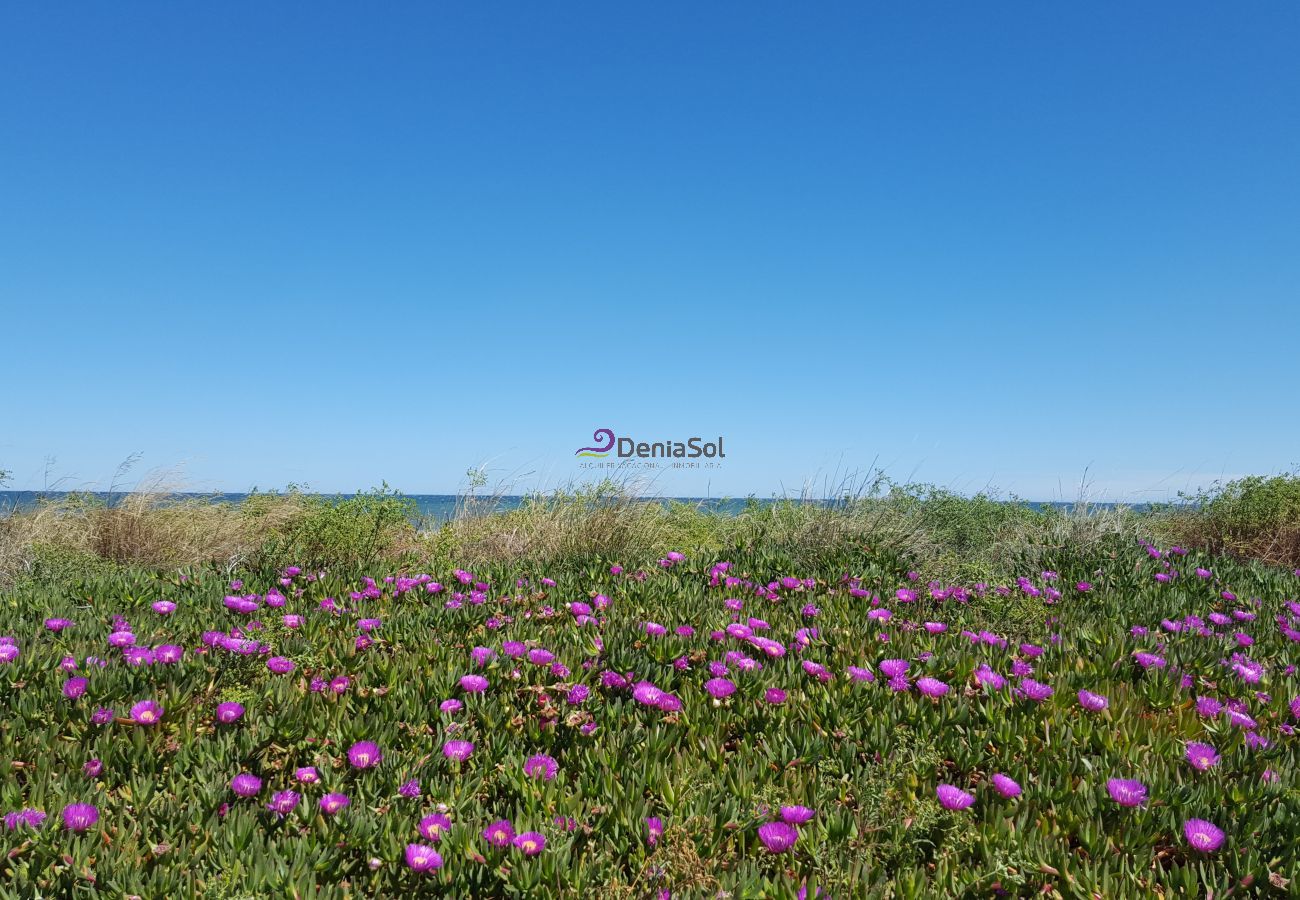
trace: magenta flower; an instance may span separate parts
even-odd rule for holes
[[[262,787],[262,779],[250,773],[239,773],[232,780],[230,785],[231,789],[237,796],[245,798],[257,795]]]
[[[463,690],[469,693],[480,693],[486,691],[489,685],[488,679],[484,676],[476,674],[469,674],[460,678],[459,682]]]
[[[472,742],[460,740],[450,740],[445,743],[443,749],[444,756],[448,759],[458,762],[464,762],[473,753],[475,746]]]
[[[504,847],[509,845],[514,837],[514,830],[510,820],[499,820],[489,825],[483,832],[484,839],[491,845],[497,847]]]
[[[15,831],[24,826],[35,830],[40,828],[47,818],[47,814],[41,810],[30,807],[6,814],[3,818],[6,829],[10,831]]]
[[[724,678],[714,678],[705,682],[704,686],[707,693],[716,700],[720,700],[729,696],[735,692],[737,686],[731,681]]]
[[[294,778],[299,782],[305,784],[314,784],[320,781],[319,775],[315,767],[301,767],[295,769]]]
[[[783,821],[773,821],[760,826],[758,830],[758,836],[765,849],[772,853],[783,853],[789,851],[794,845],[798,837],[798,830],[793,826]]]
[[[270,802],[265,805],[267,809],[278,814],[282,817],[293,811],[299,803],[300,795],[292,790],[287,790],[274,793]]]
[[[177,608],[175,602],[164,600],[159,600],[151,604],[153,610],[160,615],[169,615]]]
[[[319,806],[324,813],[328,815],[334,815],[350,805],[350,798],[343,794],[339,793],[328,793],[321,798],[319,802]]]
[[[779,815],[781,820],[788,824],[797,826],[805,823],[814,818],[816,814],[813,809],[800,805],[780,806]]]
[[[279,674],[287,674],[293,672],[296,667],[295,663],[286,657],[276,656],[267,660],[266,666],[272,673]]]
[[[524,762],[523,769],[525,775],[531,778],[540,778],[546,781],[550,781],[554,779],[558,771],[558,765],[556,759],[544,754],[538,754],[529,758]]]
[[[1011,799],[1015,798],[1021,795],[1022,789],[1018,783],[1005,774],[997,773],[991,777],[990,781],[993,788],[1001,795],[1006,798]]]
[[[924,676],[916,681],[916,686],[919,692],[926,696],[934,698],[940,697],[946,694],[950,689],[949,685],[937,679],[928,676]]]
[[[230,724],[236,722],[244,715],[245,709],[241,704],[232,701],[220,703],[216,709],[216,717],[217,721],[223,724]]]
[[[383,756],[378,745],[370,741],[360,741],[353,744],[346,753],[350,763],[356,769],[367,769],[379,764],[382,760]]]
[[[435,813],[424,817],[419,823],[418,828],[421,836],[430,841],[436,842],[440,841],[444,833],[450,829],[452,824],[451,820],[447,815],[440,813]]]
[[[1107,697],[1085,690],[1078,691],[1078,699],[1081,706],[1087,710],[1095,712],[1099,712],[1108,708],[1109,701]]]
[[[94,778],[98,777],[102,772],[104,767],[103,762],[97,758],[92,758],[83,765],[83,772],[87,777]]]
[[[766,690],[764,696],[765,701],[772,705],[781,705],[787,700],[787,693],[783,690],[773,687]]]
[[[1221,759],[1212,745],[1201,742],[1188,742],[1186,749],[1186,757],[1190,765],[1198,771],[1205,771],[1217,765]]]
[[[523,851],[526,856],[534,856],[542,852],[546,844],[545,837],[539,832],[531,831],[518,834],[512,842],[515,847]]]
[[[70,831],[78,833],[85,832],[95,825],[99,818],[99,813],[96,807],[91,804],[74,803],[65,806],[62,814],[65,828]]]
[[[130,718],[135,724],[146,726],[156,724],[161,718],[164,712],[163,707],[153,701],[146,700],[135,704],[130,709]]]
[[[963,810],[971,806],[975,800],[974,795],[948,784],[939,784],[936,789],[936,794],[941,805],[946,809],[953,811]]]
[[[1184,834],[1188,844],[1196,850],[1203,853],[1210,853],[1219,849],[1225,841],[1225,833],[1213,824],[1205,820],[1197,818],[1193,818],[1186,821],[1184,828]]]
[[[664,830],[664,824],[661,818],[655,817],[648,817],[645,821],[647,829],[647,844],[652,847],[656,845]]]
[[[1109,779],[1106,784],[1107,791],[1115,802],[1124,807],[1139,807],[1149,798],[1147,788],[1140,781],[1128,779]]]
[[[1053,696],[1054,690],[1048,685],[1029,678],[1025,678],[1020,682],[1017,690],[1025,697],[1035,702],[1041,702]]]
[[[70,620],[65,618],[47,618],[44,622],[44,627],[48,630],[57,633],[73,626],[74,623]]]
[[[65,697],[71,700],[75,700],[84,695],[88,685],[88,679],[84,677],[73,677],[66,680],[63,685],[62,691]]]
[[[424,872],[439,869],[443,864],[443,859],[437,851],[430,847],[413,843],[406,846],[405,859],[407,867],[416,872]]]

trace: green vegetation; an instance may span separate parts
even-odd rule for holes
[[[837,897],[1284,895],[1300,876],[1293,842],[1300,811],[1298,578],[1288,569],[1246,559],[1264,532],[1294,524],[1295,478],[1248,480],[1198,498],[1197,506],[1153,511],[1052,511],[888,483],[833,504],[753,502],[737,516],[718,516],[691,505],[637,502],[611,484],[539,497],[508,513],[468,498],[454,521],[425,532],[412,525],[410,503],[387,488],[330,501],[291,490],[227,506],[132,494],[113,506],[79,496],[1,520],[10,589],[0,595],[0,812],[6,819],[0,896],[659,896],[783,897],[820,887]],[[498,819],[545,839],[494,848],[482,832]],[[788,850],[767,826],[796,805],[810,810]],[[83,833],[65,829],[64,808],[90,803],[99,818]],[[1147,798],[1129,808],[1115,799],[1109,780],[1136,780]],[[1175,535],[1197,535],[1240,558],[1170,547]],[[360,769],[347,752],[360,740],[378,744],[383,763]],[[439,854],[441,868],[417,872],[406,852],[411,843]],[[554,780],[523,771],[537,754],[555,761]],[[239,772],[261,779],[248,798],[231,791]],[[349,806],[333,814],[319,806],[326,793],[347,795]],[[453,740],[474,744],[463,763],[448,758]],[[218,722],[218,704],[240,704],[238,720]],[[1018,797],[994,790],[994,775],[1014,780]],[[428,816],[444,814],[451,824],[430,837]],[[1227,705],[1210,716],[1198,697]]]

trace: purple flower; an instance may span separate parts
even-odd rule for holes
[[[525,775],[531,778],[541,778],[546,781],[550,781],[554,779],[558,771],[558,765],[556,759],[544,754],[538,754],[529,758],[524,762],[523,769]]]
[[[275,656],[267,660],[266,666],[272,673],[279,674],[287,674],[293,672],[296,667],[295,663],[289,658],[280,656]]]
[[[1197,697],[1196,706],[1197,712],[1199,716],[1207,718],[1212,718],[1218,715],[1223,709],[1223,704],[1215,698],[1211,697]]]
[[[1054,690],[1048,685],[1029,678],[1024,678],[1020,683],[1017,690],[1025,697],[1035,702],[1041,702],[1053,696]]]
[[[441,840],[444,833],[450,829],[452,824],[451,820],[447,815],[440,813],[434,813],[421,819],[418,826],[419,831],[422,837],[435,843]]]
[[[398,791],[400,796],[410,799],[418,799],[421,795],[421,789],[419,779],[410,779],[399,786]]]
[[[633,699],[642,704],[650,706],[657,706],[662,700],[665,695],[664,692],[649,682],[642,681],[635,684],[632,691]]]
[[[443,864],[443,859],[437,851],[427,846],[413,843],[406,846],[405,857],[406,865],[414,872],[424,872],[439,869]]]
[[[1080,704],[1084,709],[1095,712],[1099,712],[1107,709],[1109,702],[1107,697],[1085,690],[1078,691],[1078,699]]]
[[[909,661],[900,659],[887,659],[881,661],[879,665],[880,671],[888,678],[893,678],[903,675],[909,667]]]
[[[174,602],[166,600],[159,600],[151,604],[153,610],[160,615],[169,615],[177,609]]]
[[[800,805],[780,806],[779,815],[781,820],[788,824],[797,826],[805,823],[814,818],[816,814],[813,809]]]
[[[439,707],[442,712],[453,714],[463,709],[464,705],[461,700],[453,699],[449,699],[442,702]]]
[[[9,813],[4,816],[5,827],[10,831],[15,831],[22,827],[27,827],[33,829],[39,829],[47,818],[47,814],[41,810],[29,807],[18,811]]]
[[[66,680],[63,685],[62,690],[64,696],[71,700],[75,700],[82,696],[85,692],[88,684],[88,679],[84,677],[73,677]]]
[[[976,680],[982,685],[990,687],[995,690],[999,690],[1006,685],[1006,679],[1002,676],[993,670],[986,664],[982,664],[975,673]]]
[[[343,794],[339,793],[328,793],[321,797],[319,804],[322,811],[327,815],[333,815],[350,805],[350,798]]]
[[[786,691],[773,687],[766,690],[764,696],[765,701],[772,705],[781,705],[786,701],[787,695]]]
[[[112,709],[103,707],[99,707],[91,714],[91,723],[97,725],[105,725],[111,723],[116,715]]]
[[[94,778],[98,777],[102,772],[104,767],[102,761],[97,758],[92,758],[83,765],[83,772],[87,777]]]
[[[472,742],[461,740],[450,740],[445,743],[443,749],[443,753],[446,758],[460,762],[464,762],[473,753],[475,746]]]
[[[1153,653],[1141,651],[1136,651],[1133,655],[1137,663],[1144,669],[1157,668],[1163,668],[1166,664],[1166,660],[1162,657]]]
[[[1147,788],[1140,781],[1128,779],[1109,779],[1106,784],[1107,791],[1115,802],[1124,807],[1139,807],[1149,798]]]
[[[1007,775],[1001,773],[997,773],[992,776],[990,780],[993,788],[1001,795],[1006,798],[1010,799],[1018,797],[1022,792],[1021,786]]]
[[[1188,742],[1186,749],[1186,757],[1190,765],[1198,771],[1206,771],[1219,763],[1221,758],[1211,744],[1200,742]]]
[[[216,709],[216,717],[217,721],[223,724],[230,724],[239,720],[244,714],[245,710],[243,706],[237,702],[221,702]]]
[[[648,817],[645,821],[647,829],[647,844],[652,847],[656,845],[664,830],[664,825],[662,819],[657,817]]]
[[[735,692],[737,686],[731,681],[724,678],[714,678],[705,682],[704,686],[707,693],[716,700],[720,700],[729,696]]]
[[[99,818],[99,813],[96,807],[91,804],[74,803],[65,806],[62,814],[65,828],[70,831],[80,833],[88,830],[95,825]]]
[[[56,633],[71,627],[75,624],[71,620],[64,618],[47,618],[44,622],[44,627],[48,630]]]
[[[383,757],[378,745],[370,741],[360,741],[353,744],[346,753],[353,768],[362,769],[370,768],[380,763]]]
[[[273,794],[271,800],[266,806],[267,809],[278,814],[282,817],[293,811],[300,799],[300,794],[291,790],[285,790]]]
[[[232,780],[230,785],[231,789],[237,796],[246,798],[254,796],[260,792],[263,782],[260,778],[250,773],[239,773]]]
[[[949,685],[937,679],[928,676],[917,679],[916,686],[919,692],[926,696],[936,698],[945,695],[950,689]]]
[[[497,847],[504,847],[510,844],[514,836],[514,830],[510,820],[499,820],[489,825],[483,832],[484,839],[491,845]]]
[[[295,769],[294,778],[299,782],[305,784],[314,784],[320,781],[319,775],[315,767],[301,767]]]
[[[544,836],[540,833],[535,831],[521,833],[514,838],[512,843],[517,848],[523,851],[526,856],[534,856],[542,852],[545,847],[546,843]]]
[[[794,845],[798,837],[798,830],[793,826],[783,821],[773,821],[760,826],[758,830],[758,836],[765,849],[772,853],[783,853],[789,851]]]
[[[488,679],[482,675],[474,674],[469,674],[460,678],[459,682],[462,689],[469,693],[480,693],[486,691],[489,685]]]
[[[1184,828],[1184,835],[1189,845],[1196,850],[1205,853],[1210,853],[1219,849],[1225,841],[1225,833],[1207,820],[1193,818],[1186,821]]]
[[[941,805],[946,809],[954,811],[964,810],[972,805],[975,799],[974,795],[948,784],[939,784],[936,789],[936,794]]]
[[[147,700],[132,705],[130,712],[130,717],[135,724],[146,726],[156,724],[161,718],[164,712],[163,707],[153,701]]]
[[[566,702],[571,705],[578,705],[584,702],[590,694],[590,688],[584,684],[578,684],[571,689],[566,696]]]

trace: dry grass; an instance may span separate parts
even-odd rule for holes
[[[157,568],[214,564],[232,569],[258,551],[272,534],[299,515],[302,502],[294,495],[268,495],[246,505],[217,504],[204,497],[181,496],[176,485],[163,475],[151,477],[110,505],[91,495],[72,494],[43,502],[33,508],[0,518],[0,587],[11,586],[34,572],[43,559],[58,558]]]

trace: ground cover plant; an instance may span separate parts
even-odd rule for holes
[[[1006,527],[1024,528],[1022,513],[965,513],[947,548],[886,522],[874,541],[843,511],[770,511],[729,526],[724,539],[637,554],[633,532],[614,557],[580,542],[533,553],[518,516],[505,530],[523,542],[414,545],[405,558],[312,560],[251,554],[234,566],[73,566],[18,581],[0,601],[1,896],[600,896],[623,897],[1235,896],[1294,892],[1297,880],[1300,575],[1289,569],[1143,541],[1125,528],[1042,518],[1018,552],[1008,552]],[[708,533],[690,517],[673,536]]]

